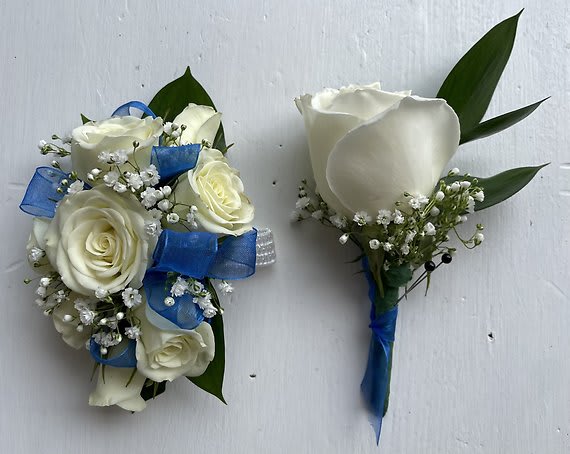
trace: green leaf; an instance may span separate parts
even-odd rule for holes
[[[539,170],[550,163],[546,163],[535,167],[521,167],[508,170],[494,176],[487,178],[471,177],[448,177],[444,179],[447,183],[464,179],[470,180],[477,179],[477,185],[483,188],[485,196],[484,201],[475,203],[475,211],[480,211],[500,203],[511,197],[522,189],[532,180]]]
[[[176,79],[165,86],[157,93],[149,104],[149,108],[158,116],[162,117],[165,122],[173,121],[176,116],[190,103],[209,106],[216,109],[215,105],[206,91],[202,86],[192,75],[189,66],[180,78]],[[220,124],[213,146],[223,152],[226,148],[223,126]]]
[[[91,120],[84,115],[85,114],[80,114],[82,122],[82,124],[85,124],[91,121]]]
[[[483,122],[466,132],[462,132],[460,144],[462,144],[492,135],[510,127],[522,120],[528,116],[537,109],[540,104],[548,99],[548,97],[535,103],[519,109],[496,117]]]
[[[205,372],[201,376],[195,377],[186,377],[197,386],[216,397],[226,404],[222,391],[225,365],[225,354],[224,335],[222,314],[218,314],[210,320],[215,340],[215,355],[213,360],[209,365]]]
[[[146,380],[145,384],[142,389],[140,394],[142,398],[146,401],[153,399],[164,392],[166,388],[166,381],[160,382],[161,383],[150,380]]]
[[[511,54],[516,34],[518,20],[523,10],[519,14],[505,20],[493,28],[482,38],[462,57],[449,74],[438,92],[437,97],[445,99],[458,115],[462,131],[470,131],[477,126],[484,115],[488,107],[495,89]]]

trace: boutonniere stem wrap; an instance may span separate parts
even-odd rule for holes
[[[68,138],[52,137],[53,142],[42,141],[39,145],[42,154],[56,156],[51,166],[37,168],[19,207],[35,218],[28,246],[29,261],[39,273],[36,302],[53,321],[65,342],[76,348],[86,345],[98,370],[96,387],[88,400],[91,405],[102,406],[117,405],[132,412],[144,409],[147,401],[163,392],[169,382],[183,376],[224,402],[222,388],[225,362],[222,300],[217,296],[234,290],[229,281],[247,278],[255,273],[257,267],[274,263],[275,255],[271,230],[253,228],[254,207],[247,197],[238,171],[229,165],[221,118],[207,94],[188,71],[156,94],[149,106],[137,100],[121,105],[109,118],[99,121],[84,120],[84,124],[74,129]],[[209,101],[207,105],[194,104],[197,99]]]
[[[449,163],[461,144],[496,133],[513,125],[533,112],[542,101],[486,121],[481,121],[509,57],[520,13],[493,28],[453,68],[435,98],[413,96],[410,91],[388,92],[381,90],[380,84],[352,85],[338,89],[326,89],[314,95],[303,95],[295,101],[304,119],[315,185],[302,180],[292,220],[300,221],[312,218],[341,231],[339,238],[341,244],[353,244],[360,250],[356,262],[360,262],[369,287],[371,342],[361,390],[371,414],[372,424],[379,442],[383,418],[388,408],[393,349],[399,305],[419,284],[426,283],[426,292],[433,273],[441,266],[451,263],[459,245],[471,250],[484,242],[483,225],[468,223],[468,215],[504,201],[528,184],[544,165],[511,169],[488,178],[480,178],[454,168],[449,171]]]

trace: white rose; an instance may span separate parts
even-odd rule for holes
[[[147,378],[137,372],[133,373],[133,368],[120,368],[105,366],[103,374],[103,366],[99,366],[99,373],[96,387],[89,396],[89,405],[94,406],[107,406],[116,405],[126,410],[134,412],[142,411],[146,407],[146,403],[140,394]]]
[[[379,90],[381,86],[377,83],[366,86],[348,86],[339,90],[327,89],[313,96],[305,95],[295,101],[304,118],[313,170],[318,191],[328,205],[338,212],[349,216],[358,211],[376,212],[381,209],[393,209],[395,202],[402,198],[404,192],[427,195],[431,193],[445,166],[458,147],[460,135],[459,122],[456,114],[443,99],[427,99],[409,96],[409,92],[390,93]]]
[[[191,103],[172,121],[179,126],[185,125],[186,129],[182,133],[180,139],[181,144],[201,143],[204,139],[213,145],[215,137],[220,125],[221,119],[221,113],[216,112],[212,107],[199,105]]]
[[[56,331],[62,335],[62,338],[66,344],[76,349],[84,348],[86,341],[90,338],[91,334],[89,328],[79,332],[76,329],[80,322],[78,310],[74,307],[74,303],[78,296],[71,293],[68,298],[58,305],[55,308],[52,313],[52,318]],[[65,321],[64,318],[67,314],[74,318],[70,321]]]
[[[153,146],[157,145],[163,130],[162,118],[153,119],[149,116],[142,119],[130,116],[122,116],[99,121],[92,121],[76,128],[72,131],[71,156],[73,170],[78,174],[79,179],[87,182],[87,175],[93,168],[101,168],[105,166],[98,159],[99,153],[105,151],[112,152],[125,149],[130,160],[133,154],[133,142],[137,141],[139,145],[135,154],[135,159],[139,166],[144,167],[150,165],[150,155]]]
[[[235,235],[239,235],[251,229],[251,223],[254,217],[254,207],[244,193],[244,187],[237,170],[231,167],[221,152],[215,149],[203,148],[200,154],[196,167],[179,177],[173,195],[172,200],[185,205],[176,205],[175,210],[183,220],[188,212],[188,206],[196,206],[195,220],[208,232]]]
[[[134,195],[128,194],[118,194],[111,189],[103,186],[98,187],[63,198],[45,235],[46,253],[52,266],[58,271],[64,284],[76,293],[92,296],[98,288],[106,290],[112,295],[128,286],[135,288],[141,287],[143,278],[156,244],[156,238],[145,235],[145,222],[153,222],[152,215],[142,207]]]
[[[214,357],[215,349],[215,344],[213,332],[211,326],[204,321],[193,330],[178,329],[174,324],[169,330],[168,326],[156,327],[147,319],[144,304],[136,312],[137,316],[141,322],[141,333],[136,346],[137,369],[144,376],[158,382],[166,380],[171,381],[181,376],[198,376],[203,374]]]

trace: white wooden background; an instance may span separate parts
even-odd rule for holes
[[[0,451],[20,453],[178,453],[473,453],[560,454],[570,452],[570,285],[568,280],[570,219],[570,73],[570,7],[566,0],[493,1],[424,0],[150,1],[92,1],[88,2],[0,0],[0,194],[3,214],[0,229],[1,308],[0,317]],[[141,414],[87,407],[91,365],[87,353],[69,350],[33,303],[33,289],[21,283],[29,272],[22,258],[31,220],[16,209],[35,166],[45,162],[35,148],[38,140],[78,125],[80,111],[92,118],[105,118],[118,104],[135,98],[146,102],[162,86],[182,73],[187,64],[209,91],[224,114],[227,139],[236,143],[230,157],[240,170],[257,209],[257,224],[275,230],[280,263],[240,284],[226,311],[227,340],[226,407],[181,379]],[[435,276],[427,298],[419,290],[402,308],[397,331],[391,406],[378,450],[358,392],[368,348],[366,287],[355,265],[344,264],[356,251],[338,246],[335,233],[316,224],[290,225],[288,220],[299,180],[310,173],[302,121],[293,104],[294,96],[326,87],[380,80],[388,90],[412,89],[420,95],[433,96],[450,68],[464,52],[492,26],[525,6],[516,46],[489,112],[494,115],[552,96],[533,116],[505,133],[463,147],[451,164],[483,176],[520,165],[552,162],[526,190],[507,203],[473,217],[487,226],[485,245],[473,252],[462,251],[453,264]]]

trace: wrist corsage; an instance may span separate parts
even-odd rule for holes
[[[187,69],[184,75],[159,91],[148,105],[135,101],[122,105],[107,119],[92,122],[82,115],[83,125],[74,129],[68,137],[53,136],[51,142],[41,141],[39,147],[42,154],[56,157],[49,167],[38,167],[19,207],[34,217],[32,233],[27,248],[29,261],[40,276],[27,282],[38,282],[36,303],[52,321],[65,342],[75,348],[87,347],[95,363],[96,387],[89,397],[89,405],[102,406],[117,405],[129,411],[143,411],[147,400],[163,393],[168,383],[183,376],[223,401],[224,351],[223,308],[218,295],[231,292],[230,280],[246,278],[254,273],[257,265],[270,264],[274,259],[271,231],[253,229],[254,206],[246,195],[238,171],[229,165],[221,118],[207,93]],[[142,119],[132,115],[142,110]]]
[[[305,180],[301,184],[293,216],[296,221],[312,218],[341,231],[340,244],[352,242],[360,249],[359,261],[369,286],[371,340],[367,365],[361,387],[362,394],[372,414],[372,422],[379,440],[383,415],[387,411],[395,329],[399,303],[422,282],[429,283],[434,271],[452,261],[458,243],[471,250],[484,242],[483,226],[478,224],[465,236],[467,215],[502,202],[523,188],[543,166],[515,168],[488,178],[479,178],[455,169],[443,172],[459,145],[497,133],[513,125],[533,112],[542,101],[485,121],[482,120],[513,47],[519,13],[496,26],[469,50],[448,75],[435,99],[414,96],[409,92],[384,92],[378,83],[325,90],[315,95],[304,95],[295,101],[304,119],[316,188],[314,194]]]

